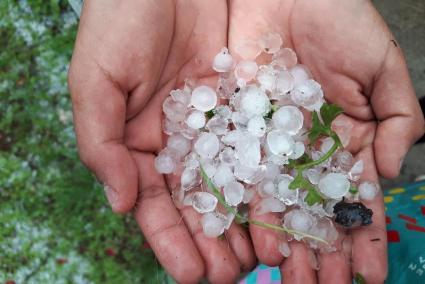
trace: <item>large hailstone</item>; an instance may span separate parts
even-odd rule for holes
[[[255,86],[250,85],[246,87],[241,94],[240,103],[240,110],[247,118],[251,118],[255,116],[263,116],[267,114],[270,110],[271,106],[270,101],[267,95],[262,90]]]
[[[187,114],[186,121],[187,126],[188,126],[193,129],[199,129],[205,126],[206,120],[204,112],[197,110],[192,110]]]
[[[223,215],[219,213],[207,213],[202,216],[201,223],[203,229],[203,233],[208,237],[209,237],[215,238],[221,235],[224,231],[227,223],[226,220],[226,216]]]
[[[272,118],[275,128],[282,130],[290,135],[294,135],[298,133],[301,128],[302,128],[304,119],[302,112],[298,108],[294,106],[282,106],[273,114]]]
[[[346,176],[340,173],[329,173],[320,179],[318,186],[321,192],[326,196],[333,199],[339,199],[346,195],[350,188],[350,183]]]
[[[291,136],[284,132],[279,130],[274,130],[270,132],[269,132],[267,136],[267,146],[270,152],[275,155],[282,156],[288,156],[294,151],[295,143],[295,142]]]
[[[242,164],[246,166],[256,168],[259,164],[261,159],[261,155],[260,142],[258,138],[254,136],[250,135],[246,135],[237,140],[235,148],[237,157]]]
[[[219,53],[214,57],[213,64],[212,68],[216,71],[219,72],[230,72],[234,65],[234,61],[232,56],[229,53],[228,49],[224,47],[224,48],[221,49],[220,53]]]
[[[275,194],[276,198],[277,198],[285,204],[288,205],[292,205],[296,203],[298,199],[298,189],[292,190],[294,189],[289,189],[289,186],[291,182],[292,182],[294,178],[292,176],[285,174],[278,176],[277,183],[277,189]]]
[[[227,204],[231,206],[236,206],[240,203],[242,202],[244,194],[244,186],[240,183],[236,181],[234,181],[229,183],[224,187],[223,192]]]
[[[212,110],[216,106],[217,102],[217,96],[215,91],[211,88],[207,86],[203,85],[198,87],[197,87],[192,91],[191,104],[198,110],[205,112]]]
[[[214,211],[217,205],[218,201],[216,197],[213,194],[206,192],[199,191],[201,192],[196,192],[193,194],[192,201],[192,207],[198,212],[202,214],[205,213]]]
[[[219,150],[220,144],[218,139],[216,135],[211,133],[204,132],[202,133],[201,133],[197,141],[195,142],[194,147],[195,151],[203,158],[210,159],[214,158],[217,154]]]
[[[191,148],[191,142],[181,134],[174,134],[168,137],[167,145],[167,148],[175,152],[179,157],[183,157],[189,153]]]
[[[308,213],[300,209],[295,209],[284,215],[284,226],[290,229],[291,229],[302,232],[307,233],[312,229],[316,222],[314,217]],[[299,241],[300,237],[295,236]]]
[[[291,98],[294,103],[307,109],[311,111],[317,107],[316,104],[321,104],[323,100],[324,95],[322,90],[321,85],[314,80],[313,79],[309,79],[298,85],[291,91]]]
[[[365,181],[361,183],[360,184],[358,187],[359,194],[361,199],[364,200],[373,200],[377,194],[379,190],[377,184],[373,182],[367,181]]]

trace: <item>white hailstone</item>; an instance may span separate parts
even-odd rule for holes
[[[362,174],[364,169],[364,165],[363,160],[359,160],[357,161],[356,161],[350,170],[348,174],[349,179],[353,181],[356,181],[360,179],[361,174]]]
[[[237,141],[235,147],[236,155],[238,159],[243,165],[254,168],[258,167],[261,159],[261,153],[260,142],[258,138],[254,136],[250,135],[244,135],[241,139]]]
[[[319,183],[320,177],[320,172],[319,170],[315,168],[311,168],[304,171],[305,176],[306,176],[310,183],[314,184],[312,185],[317,185]]]
[[[256,62],[247,60],[245,61],[241,61],[236,65],[235,70],[235,76],[238,80],[240,79],[244,81],[244,82],[248,82],[255,78],[256,74],[258,70],[258,66]]]
[[[293,181],[294,177],[285,174],[281,175],[277,178],[277,189],[275,193],[275,197],[279,199],[281,201],[286,205],[292,205],[296,203],[298,199],[298,192],[297,188],[296,190],[289,189],[289,184]]]
[[[327,214],[327,216],[331,216],[330,217],[334,216],[334,206],[341,200],[328,199],[325,204],[324,209]]]
[[[245,115],[240,112],[233,112],[231,118],[231,120],[234,125],[236,129],[240,129],[242,130],[246,129],[247,125],[249,121],[249,118]]]
[[[204,160],[200,160],[202,161],[200,162],[205,173],[209,178],[212,178],[214,175],[217,169],[215,164],[213,160],[205,159]]]
[[[335,142],[332,137],[325,137],[321,142],[320,151],[325,154],[325,153],[329,152],[332,147],[334,146]]]
[[[183,199],[182,204],[183,202],[183,206],[192,206],[193,198],[193,193],[188,193],[190,194],[186,194]]]
[[[245,204],[246,204],[250,203],[253,199],[254,197],[256,192],[255,189],[250,188],[246,188],[244,193],[242,202]]]
[[[350,183],[346,176],[340,173],[329,173],[320,179],[318,186],[321,192],[326,196],[333,199],[339,199],[341,198],[349,191],[350,187]]]
[[[206,127],[210,132],[215,134],[218,135],[223,135],[227,133],[228,131],[228,123],[227,119],[225,119],[219,116],[216,115],[213,117],[207,122]]]
[[[215,110],[216,115],[217,115],[222,118],[227,120],[231,119],[232,113],[232,111],[230,107],[226,105],[219,105],[221,106],[217,106]]]
[[[233,149],[230,147],[224,147],[219,154],[219,159],[221,163],[224,163],[232,167],[233,167],[236,161],[235,153]]]
[[[351,153],[345,150],[340,152],[335,155],[335,166],[345,172],[348,172],[352,167],[354,163],[354,159]]]
[[[217,93],[221,98],[228,99],[232,96],[237,86],[236,78],[234,76],[233,72],[231,73],[221,73],[220,72],[216,90],[218,92]]]
[[[276,190],[276,186],[274,182],[272,180],[268,179],[264,179],[264,180],[260,182],[257,186],[257,190],[260,196],[263,197],[271,197],[274,195],[275,195]]]
[[[213,194],[206,192],[199,191],[194,193],[192,199],[192,205],[195,210],[201,214],[214,211],[217,205],[218,201],[216,197]]]
[[[191,128],[185,124],[184,124],[180,132],[180,134],[184,136],[186,138],[190,140],[192,140],[198,137],[199,133],[199,131],[200,130]]]
[[[218,237],[222,234],[223,234],[225,229],[226,223],[226,216],[223,215],[219,213],[207,213],[202,216],[201,223],[203,229],[203,233],[208,237],[214,238]]]
[[[297,56],[295,52],[290,48],[283,48],[273,54],[272,58],[272,62],[276,64],[280,67],[287,69],[289,69],[293,67],[297,64]]]
[[[211,159],[215,157],[217,154],[219,150],[220,144],[218,139],[216,135],[211,133],[210,133],[205,132],[201,133],[199,137],[195,143],[194,146],[195,151],[203,158],[207,158]]]
[[[325,102],[324,98],[322,97],[320,97],[314,104],[306,106],[304,108],[311,112],[316,111],[316,112],[320,112],[320,110],[322,106]]]
[[[282,130],[290,135],[294,135],[298,133],[301,128],[302,128],[304,119],[302,112],[298,108],[294,106],[283,106],[273,113],[272,120],[275,128]]]
[[[290,229],[296,230],[301,232],[308,233],[313,226],[315,225],[316,221],[314,217],[308,213],[303,210],[299,209],[295,209],[285,214],[284,219],[284,226]],[[302,238],[299,236],[293,236],[298,240]]]
[[[352,134],[352,130],[354,126],[352,122],[353,121],[350,121],[348,117],[338,116],[332,123],[331,127],[333,131],[335,131],[339,138],[343,146],[343,147],[347,147],[351,139]]]
[[[375,182],[365,181],[361,183],[360,184],[358,187],[359,194],[361,199],[366,200],[373,200],[377,194],[378,192],[378,188]]]
[[[186,123],[190,128],[195,129],[199,129],[205,126],[206,120],[206,118],[204,112],[197,110],[190,110],[186,118]]]
[[[163,105],[163,111],[166,116],[170,121],[179,122],[184,120],[186,112],[187,112],[187,106],[179,102],[174,101],[172,97],[170,96],[164,100]]]
[[[165,134],[170,135],[174,133],[179,132],[183,129],[183,127],[181,123],[176,121],[172,121],[167,118],[166,118],[163,123],[163,129]]]
[[[187,168],[195,169],[199,168],[200,164],[199,161],[199,157],[196,153],[192,152],[185,157],[184,162],[184,166]]]
[[[228,49],[224,47],[223,47],[219,53],[215,56],[213,60],[213,64],[212,68],[217,72],[228,72],[233,68],[234,62],[233,58],[229,53]]]
[[[160,173],[165,174],[169,174],[173,173],[176,168],[177,164],[176,158],[174,154],[166,148],[164,148],[158,155],[155,159],[154,163],[156,170]]]
[[[230,206],[236,206],[240,203],[242,202],[244,193],[244,186],[240,183],[236,181],[232,181],[227,184],[223,189],[223,193],[226,201]]]
[[[292,137],[286,133],[282,131],[278,130],[274,130],[270,132],[269,132],[267,136],[267,146],[271,153],[275,155],[282,156],[288,156],[294,151],[295,143]]]
[[[294,79],[294,86],[296,86],[301,83],[302,83],[311,78],[312,78],[312,75],[308,68],[306,66],[299,64],[290,69],[289,71],[293,77]]]
[[[311,234],[328,242],[330,244],[326,247],[333,246],[332,245],[338,238],[339,234],[335,227],[330,219],[326,218],[318,218],[317,223],[311,228],[310,232]],[[318,241],[313,240],[309,242],[309,243],[312,248],[318,248],[324,244],[318,242]]]
[[[280,242],[278,246],[278,249],[281,254],[285,257],[287,258],[288,257],[291,255],[291,250],[287,242]]]
[[[185,168],[182,173],[181,176],[181,186],[183,190],[187,191],[192,189],[197,186],[201,183],[201,179],[200,174],[198,169]]]
[[[189,92],[185,90],[178,89],[176,90],[172,90],[170,93],[170,95],[175,102],[178,102],[186,106],[187,108],[190,104],[190,92]]]
[[[290,94],[293,102],[298,105],[303,107],[308,108],[316,107],[315,104],[319,104],[322,102],[324,94],[319,83],[312,79],[309,79],[301,83],[294,87]]]
[[[217,103],[217,96],[214,90],[207,86],[204,85],[197,87],[193,90],[191,100],[191,105],[195,107],[198,110],[205,112],[212,110],[216,105]]]
[[[303,142],[299,141],[297,141],[296,143],[295,141],[294,151],[290,156],[291,159],[297,159],[301,157],[305,152],[305,146]]]
[[[284,71],[280,71],[277,75],[276,80],[276,86],[275,84],[276,90],[280,95],[285,94],[291,91],[294,87],[294,79],[293,75],[289,72],[285,70]]]
[[[254,167],[249,167],[244,165],[239,161],[237,161],[234,168],[234,174],[237,179],[244,182],[248,184],[255,184],[259,182],[264,178],[266,167],[263,165],[258,166],[253,168]]]
[[[218,187],[222,187],[229,183],[230,182],[235,180],[235,178],[231,169],[229,166],[229,165],[222,163],[217,168],[217,169],[214,174],[213,179],[214,184]]]
[[[234,130],[227,132],[225,136],[222,137],[222,142],[227,145],[232,146],[234,147],[239,140],[245,135],[247,134],[242,131],[237,129],[235,130]]]
[[[172,135],[168,137],[167,146],[167,148],[176,153],[179,157],[183,157],[189,153],[191,148],[191,141],[180,134],[172,134]]]
[[[276,213],[285,211],[286,207],[281,201],[273,197],[269,197],[262,199],[257,206],[255,212],[258,215],[266,214],[271,212]]]
[[[268,162],[264,165],[266,166],[265,179],[274,179],[275,177],[279,175],[281,170],[279,166],[273,163],[269,162]]]
[[[248,132],[257,137],[261,137],[264,136],[267,128],[266,123],[263,117],[261,116],[253,116],[248,122],[247,128]]]
[[[258,41],[250,40],[244,40],[242,41],[236,45],[235,50],[240,56],[242,58],[245,60],[255,60],[257,56],[261,54],[261,48],[257,42]]]
[[[233,222],[233,221],[235,218],[235,214],[231,212],[228,212],[225,217],[226,217],[225,224],[225,229],[228,230],[231,226]]]
[[[274,68],[268,65],[263,65],[261,66],[260,66],[256,76],[256,78],[258,82],[264,90],[270,91],[270,92],[274,90],[276,85],[276,79],[277,71],[273,69]]]
[[[270,110],[271,106],[270,101],[266,94],[262,90],[255,86],[252,85],[247,87],[242,91],[240,101],[240,110],[246,117],[250,118],[254,116],[263,116],[267,114]]]
[[[271,54],[275,53],[279,50],[283,43],[281,36],[277,33],[270,33],[263,35],[259,40],[259,44],[262,49],[267,53]]]

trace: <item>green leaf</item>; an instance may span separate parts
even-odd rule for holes
[[[325,126],[330,128],[332,122],[336,117],[342,113],[343,113],[343,109],[340,107],[334,104],[323,104],[320,110],[320,114],[322,119]]]
[[[367,283],[363,275],[357,272],[355,275],[354,279],[352,280],[354,280],[354,284],[367,284]]]
[[[325,125],[324,126],[320,120],[318,113],[315,111],[313,112],[312,121],[312,126],[309,132],[308,136],[310,143],[310,144],[314,144],[320,136],[324,135],[328,135],[330,128],[327,128]]]
[[[305,198],[304,201],[310,206],[314,205],[315,203],[319,203],[323,200],[319,193],[318,194],[317,190],[309,190],[308,193]]]
[[[214,108],[213,110],[211,110],[205,113],[206,117],[209,119],[211,119],[215,114]]]
[[[352,194],[356,194],[358,191],[358,189],[354,186],[350,186],[349,192]]]
[[[293,181],[289,184],[288,188],[292,190],[294,190],[302,187],[304,182],[304,178],[301,171],[300,170],[297,174],[297,175]]]
[[[303,177],[302,172],[303,171],[299,171],[297,175],[293,181],[289,184],[289,189],[293,190],[299,188],[303,189],[308,190],[308,193],[304,200],[308,203],[307,204],[311,206],[315,204],[315,203],[319,203],[323,201],[323,199],[319,192],[316,189],[310,182]]]

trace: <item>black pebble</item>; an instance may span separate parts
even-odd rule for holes
[[[347,228],[351,228],[360,226],[364,226],[372,224],[372,219],[373,211],[361,203],[359,202],[348,203],[343,200],[335,205],[333,211],[335,215],[335,222],[342,226]]]

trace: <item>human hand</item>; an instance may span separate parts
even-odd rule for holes
[[[378,174],[390,178],[397,176],[404,156],[414,141],[422,135],[424,128],[424,121],[414,93],[402,53],[387,26],[369,1],[350,1],[328,0],[315,1],[301,0],[273,0],[260,2],[253,0],[235,0],[230,2],[229,13],[229,50],[235,55],[238,43],[247,38],[255,40],[267,32],[278,32],[284,40],[284,45],[295,50],[301,63],[306,65],[312,72],[315,79],[322,85],[327,100],[342,107],[346,113],[339,120],[352,126],[352,134],[348,149],[366,162],[362,179],[378,181]],[[380,193],[374,200],[363,202],[374,212],[372,225],[343,233],[342,241],[342,251],[318,256],[321,269],[316,273],[309,263],[311,255],[306,247],[298,243],[291,243],[292,254],[286,261],[276,249],[280,240],[277,233],[254,226],[250,226],[250,232],[259,261],[272,266],[281,265],[282,278],[288,283],[351,283],[352,276],[360,272],[368,283],[383,283],[387,273],[387,265],[385,219],[383,197]],[[280,223],[280,218],[276,213],[256,216],[251,212],[251,218],[270,223]]]
[[[162,102],[172,89],[182,86],[185,78],[195,76],[206,83],[212,79],[211,60],[222,47],[227,45],[227,1],[191,1],[187,0],[133,1],[85,1],[69,76],[69,84],[72,96],[75,125],[79,150],[82,161],[94,172],[99,180],[107,186],[106,194],[114,211],[122,213],[130,210],[137,204],[134,216],[160,262],[179,283],[196,283],[205,275],[211,283],[233,283],[242,269],[250,269],[256,263],[248,234],[239,225],[233,225],[224,240],[208,238],[203,235],[199,222],[200,216],[191,209],[177,210],[172,202],[167,186],[170,181],[157,173],[153,166],[155,154],[163,148],[162,123]]]

